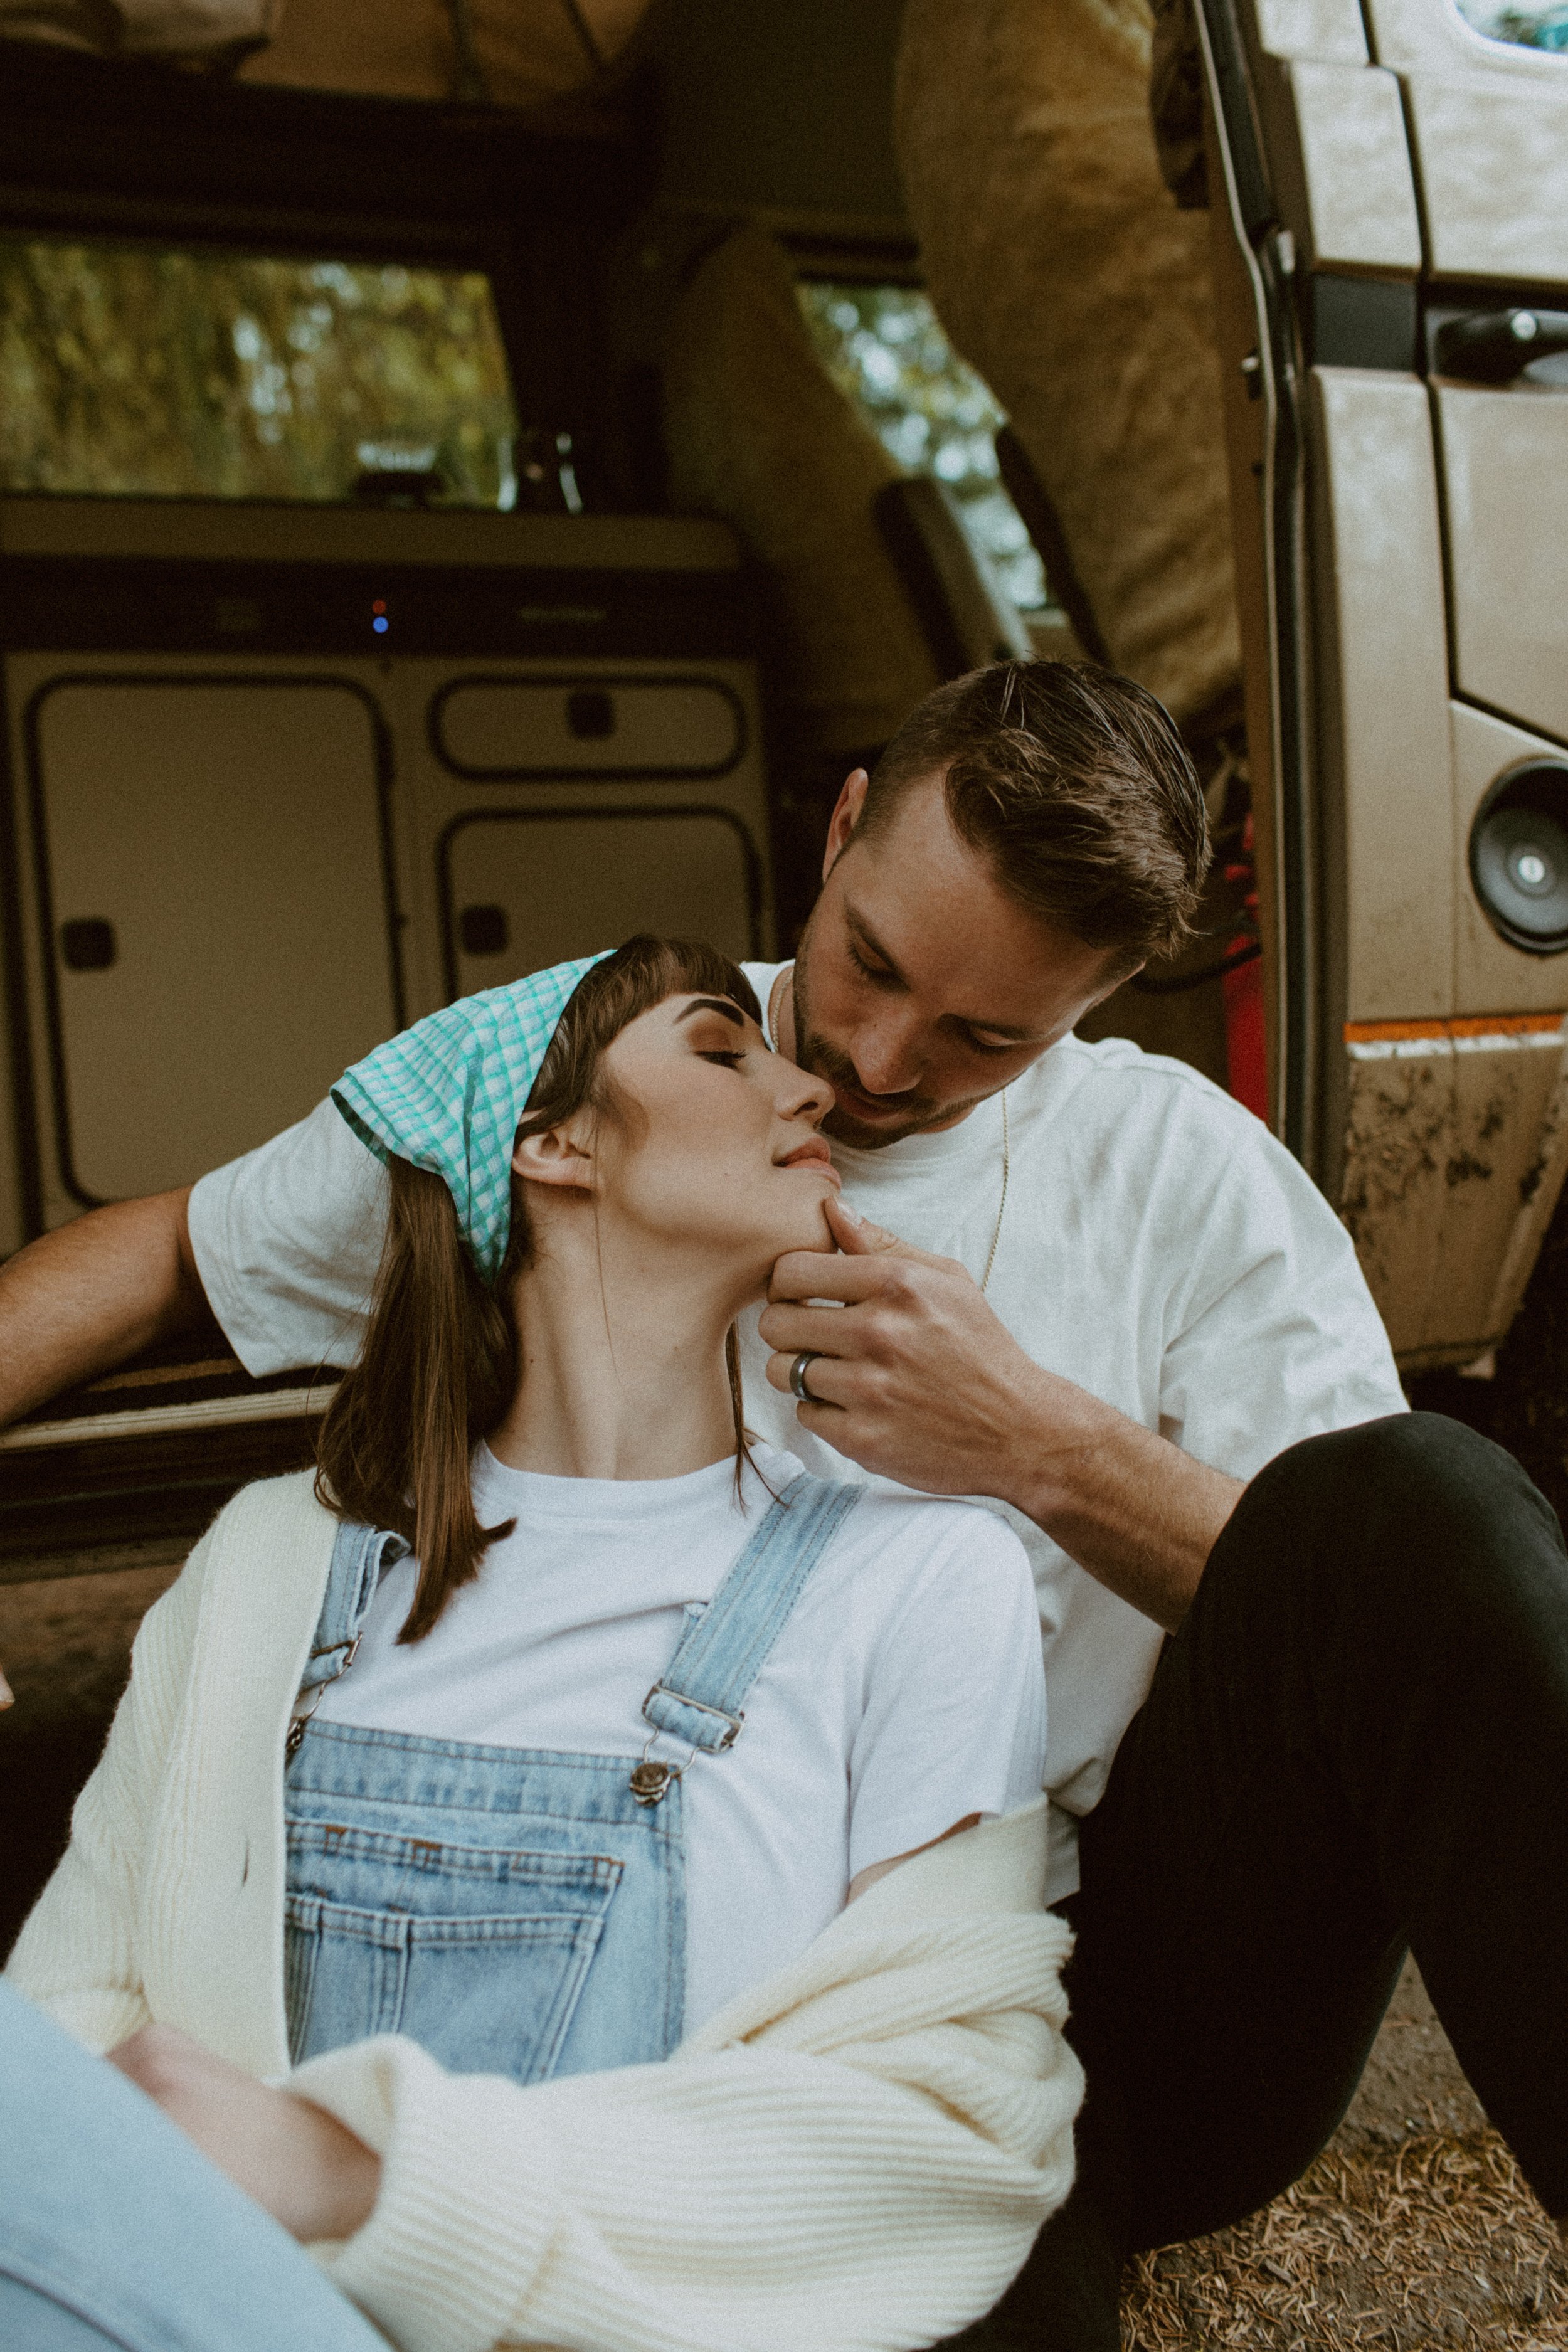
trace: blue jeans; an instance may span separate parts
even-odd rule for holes
[[[331,2284],[283,2228],[218,2171],[143,2094],[114,2068],[81,2049],[12,1987],[0,1982],[0,2344],[12,2352],[273,2352],[295,2344],[317,2352],[386,2352],[384,2339]]]

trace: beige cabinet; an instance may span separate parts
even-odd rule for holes
[[[702,940],[740,961],[752,953],[760,925],[761,868],[754,845],[742,824],[726,810],[651,805],[604,813],[580,809],[473,814],[454,820],[440,845],[446,929],[456,994],[492,986],[550,964],[611,946],[640,930]]]
[[[386,834],[390,765],[384,721],[364,688],[344,678],[128,675],[108,666],[44,678],[29,696],[23,722],[58,1165],[65,1190],[81,1205],[184,1184],[305,1114],[345,1066],[397,1026],[402,1007]]]

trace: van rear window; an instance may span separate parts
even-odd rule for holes
[[[423,493],[440,504],[505,509],[516,502],[516,420],[507,362],[489,280],[476,273],[372,263],[0,238],[0,489],[114,496],[343,501],[395,474],[424,476]]]
[[[973,543],[987,557],[1016,607],[1043,620],[1054,605],[1038,553],[999,478],[994,437],[1006,417],[986,384],[952,348],[926,293],[906,285],[802,279],[797,286],[799,302],[824,364],[900,467],[909,474],[931,474],[953,489]]]

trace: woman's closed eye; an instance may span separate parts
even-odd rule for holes
[[[745,1057],[743,1049],[700,1049],[698,1051],[698,1058],[733,1069],[738,1068]]]

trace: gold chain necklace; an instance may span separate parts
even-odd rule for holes
[[[1002,1132],[1002,1183],[996,1219],[980,1286],[983,1296],[987,1290],[999,1243],[1006,1203],[1010,1171],[1010,1144],[1006,1088],[1000,1093]],[[786,967],[778,975],[770,992],[768,1013],[769,1042],[776,1052],[778,1034],[776,1014],[783,987],[790,968]]]
[[[984,1296],[987,1289],[999,1243],[1007,1196],[1010,1165],[1008,1115],[1006,1097],[1007,1089],[1003,1088],[1000,1097],[1002,1129],[1002,1185],[996,1220],[980,1287]]]

